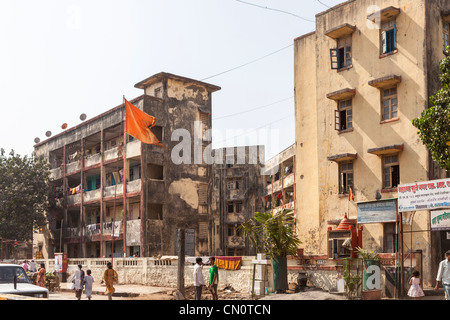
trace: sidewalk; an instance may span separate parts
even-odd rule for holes
[[[175,291],[177,288],[163,287],[147,286],[143,285],[129,284],[114,284],[115,292],[112,296],[121,297],[134,297],[142,295],[146,295],[158,293],[165,293],[169,291]],[[106,288],[105,284],[95,283],[94,282],[92,291],[94,295],[104,295]],[[67,282],[63,282],[60,287],[62,292],[72,292],[71,286],[72,284]]]

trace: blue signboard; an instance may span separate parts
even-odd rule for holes
[[[394,222],[396,221],[397,207],[397,199],[391,199],[389,200],[380,200],[371,202],[367,202],[357,203],[358,214],[357,215],[357,221],[359,224],[366,223],[379,223]]]

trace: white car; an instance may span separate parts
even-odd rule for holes
[[[38,298],[48,298],[48,289],[32,284],[26,274],[25,270],[21,266],[14,264],[0,264],[0,294],[11,294],[20,295]]]

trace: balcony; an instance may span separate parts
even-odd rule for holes
[[[62,177],[62,172],[61,167],[59,167],[57,168],[51,169],[50,172],[50,180],[54,180],[61,179]]]
[[[86,202],[98,200],[100,200],[101,192],[100,194],[100,189],[94,189],[96,190],[86,191],[83,196],[83,201]]]
[[[139,157],[141,154],[141,143],[139,140],[135,140],[126,144],[126,157],[128,158]]]
[[[77,161],[76,161],[69,163],[66,164],[66,173],[69,174],[73,172],[79,171],[81,167],[81,164],[79,160]]]
[[[101,154],[99,153],[91,155],[90,155],[86,157],[85,162],[85,167],[89,167],[100,164],[101,162]]]
[[[103,159],[106,163],[106,161],[115,160],[120,157],[119,153],[119,149],[120,148],[117,147],[107,150],[104,151],[104,159]]]

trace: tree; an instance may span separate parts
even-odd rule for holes
[[[272,258],[273,268],[274,286],[275,290],[283,292],[288,289],[287,274],[287,256],[290,255],[296,256],[298,247],[301,243],[294,231],[294,223],[295,219],[292,213],[292,209],[284,209],[283,211],[273,216],[269,213],[264,213],[256,212],[254,218],[247,221],[240,225],[239,228],[242,232],[244,236],[249,238],[257,250],[260,250]]]
[[[446,53],[446,57],[440,61],[440,72],[439,79],[442,87],[438,92],[429,99],[431,107],[423,111],[419,117],[412,120],[413,125],[419,130],[418,133],[425,146],[430,150],[432,157],[438,164],[442,168],[446,170],[450,170],[450,58],[449,53],[450,47],[447,47]]]
[[[33,236],[33,231],[46,224],[47,221],[45,213],[49,205],[50,185],[50,171],[48,163],[42,159],[38,158],[25,156],[23,157],[11,151],[7,158],[4,149],[1,149],[0,154],[0,238],[11,239],[22,241],[31,240]]]

